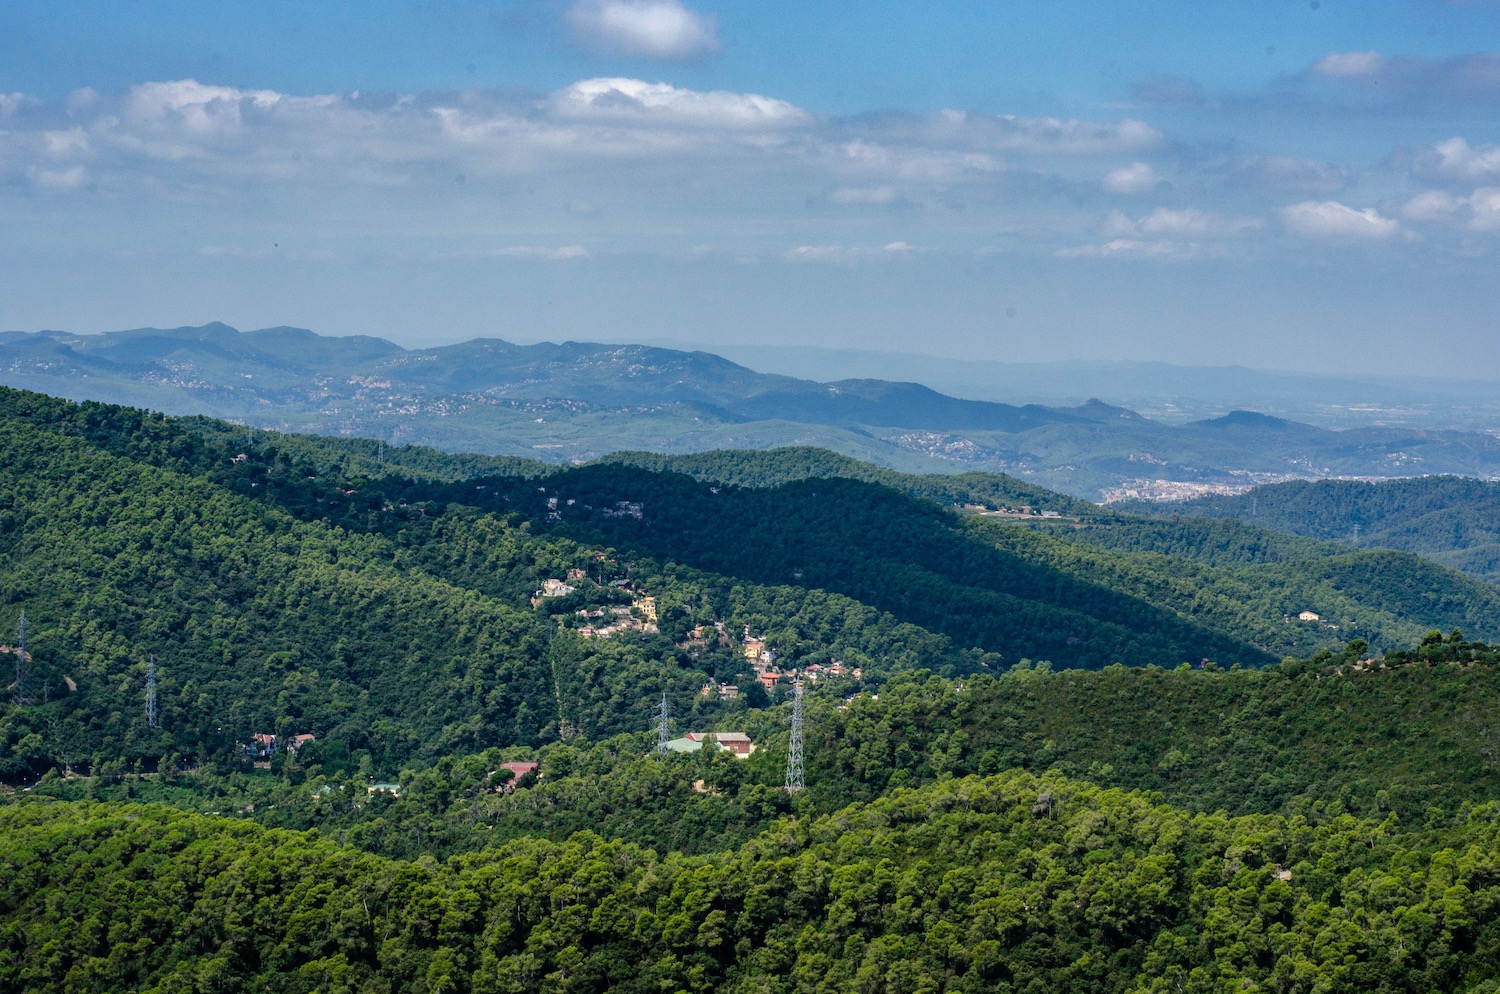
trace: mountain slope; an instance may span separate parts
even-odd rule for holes
[[[414,472],[383,475],[367,441],[244,435],[231,425],[0,391],[0,630],[13,631],[24,606],[31,629],[28,704],[0,713],[0,774],[13,781],[72,763],[153,762],[163,755],[218,757],[256,733],[312,731],[338,761],[388,768],[447,751],[540,743],[577,733],[595,738],[643,728],[664,687],[686,708],[709,679],[760,689],[733,638],[747,627],[768,639],[786,668],[841,659],[876,683],[905,668],[929,668],[961,676],[1037,658],[1068,666],[1199,662],[1258,664],[1363,637],[1378,649],[1412,645],[1432,627],[1499,639],[1500,593],[1404,554],[1306,551],[1286,561],[1205,563],[1165,555],[1091,548],[1063,537],[1101,525],[1055,519],[1058,536],[1019,523],[956,513],[940,501],[851,478],[806,478],[762,488],[724,486],[621,464],[554,470],[418,451],[390,457]],[[576,612],[608,608],[651,595],[660,631],[591,639]],[[144,728],[140,701],[149,659],[159,667],[161,729]],[[532,603],[544,580],[575,574],[581,593]],[[724,622],[724,645],[693,649],[693,628]],[[872,473],[919,495],[936,483]],[[1286,620],[1309,606],[1328,619],[1315,625]],[[993,496],[1004,481],[970,480]],[[796,475],[767,455],[766,472]],[[475,466],[507,473],[462,479]]]

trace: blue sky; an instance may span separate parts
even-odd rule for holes
[[[639,340],[841,346],[992,359],[1146,359],[1273,368],[1500,376],[1500,4],[1489,0],[1042,3],[704,3],[673,0],[517,0],[482,4],[10,2],[0,8],[0,328],[91,330],[223,320],[244,328],[290,323],[330,334],[374,333],[411,346],[469,338]]]

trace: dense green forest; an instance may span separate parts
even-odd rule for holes
[[[805,449],[659,460],[638,453],[578,468],[271,432],[0,390],[0,632],[28,625],[25,657],[11,638],[0,659],[18,675],[0,709],[0,990],[547,991],[1500,991],[1500,608],[1494,588],[1407,552],[1358,550],[1231,521],[1144,519],[1084,505],[1000,476],[908,477]],[[747,628],[778,652],[777,668],[805,671],[806,789],[784,789],[791,702],[756,678],[739,643]],[[654,753],[653,707],[666,698],[671,732],[744,730],[756,752]],[[299,750],[255,751],[253,733],[314,736]],[[1060,517],[974,513],[1024,504]],[[154,728],[145,708],[148,669],[157,679]]]
[[[343,847],[314,833],[288,833],[150,806],[30,804],[2,810],[0,984],[15,990],[522,991],[1024,991],[1069,992],[1493,990],[1500,964],[1500,810],[1488,803],[1447,824],[1408,829],[1397,818],[1189,815],[1149,795],[1110,790],[1059,776],[1016,773],[954,779],[815,818],[787,819],[738,847],[700,855],[668,854],[584,832],[563,843],[522,839],[448,860],[395,861]]]

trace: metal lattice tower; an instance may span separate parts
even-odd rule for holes
[[[805,787],[805,777],[803,757],[803,685],[800,676],[794,680],[794,695],[786,774],[786,789],[792,793],[797,793]]]
[[[154,658],[148,661],[146,681],[146,698],[145,709],[147,728],[152,729],[158,728],[157,705],[157,678]]]
[[[669,705],[667,699],[665,690],[657,711],[657,739],[656,752],[663,755],[669,751],[668,743],[670,739],[669,718]]]
[[[29,697],[26,690],[26,670],[29,657],[26,646],[27,630],[26,618],[24,608],[20,616],[18,636],[17,658],[15,680],[13,688],[13,702],[18,705],[29,703]]]

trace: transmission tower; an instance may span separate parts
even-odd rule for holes
[[[663,754],[669,752],[668,743],[670,739],[669,720],[669,706],[665,690],[657,711],[657,738],[656,753]]]
[[[26,646],[27,628],[25,612],[23,608],[20,616],[18,637],[17,658],[15,680],[13,688],[13,702],[18,705],[29,703],[30,699],[26,689],[26,672],[29,656]]]
[[[157,707],[157,689],[156,670],[153,658],[148,661],[146,681],[146,701],[145,705],[146,721],[148,729],[154,729],[158,727]]]
[[[803,756],[803,715],[802,711],[803,693],[803,686],[800,676],[794,680],[794,695],[786,774],[786,789],[791,793],[797,793],[805,787],[805,780]]]

